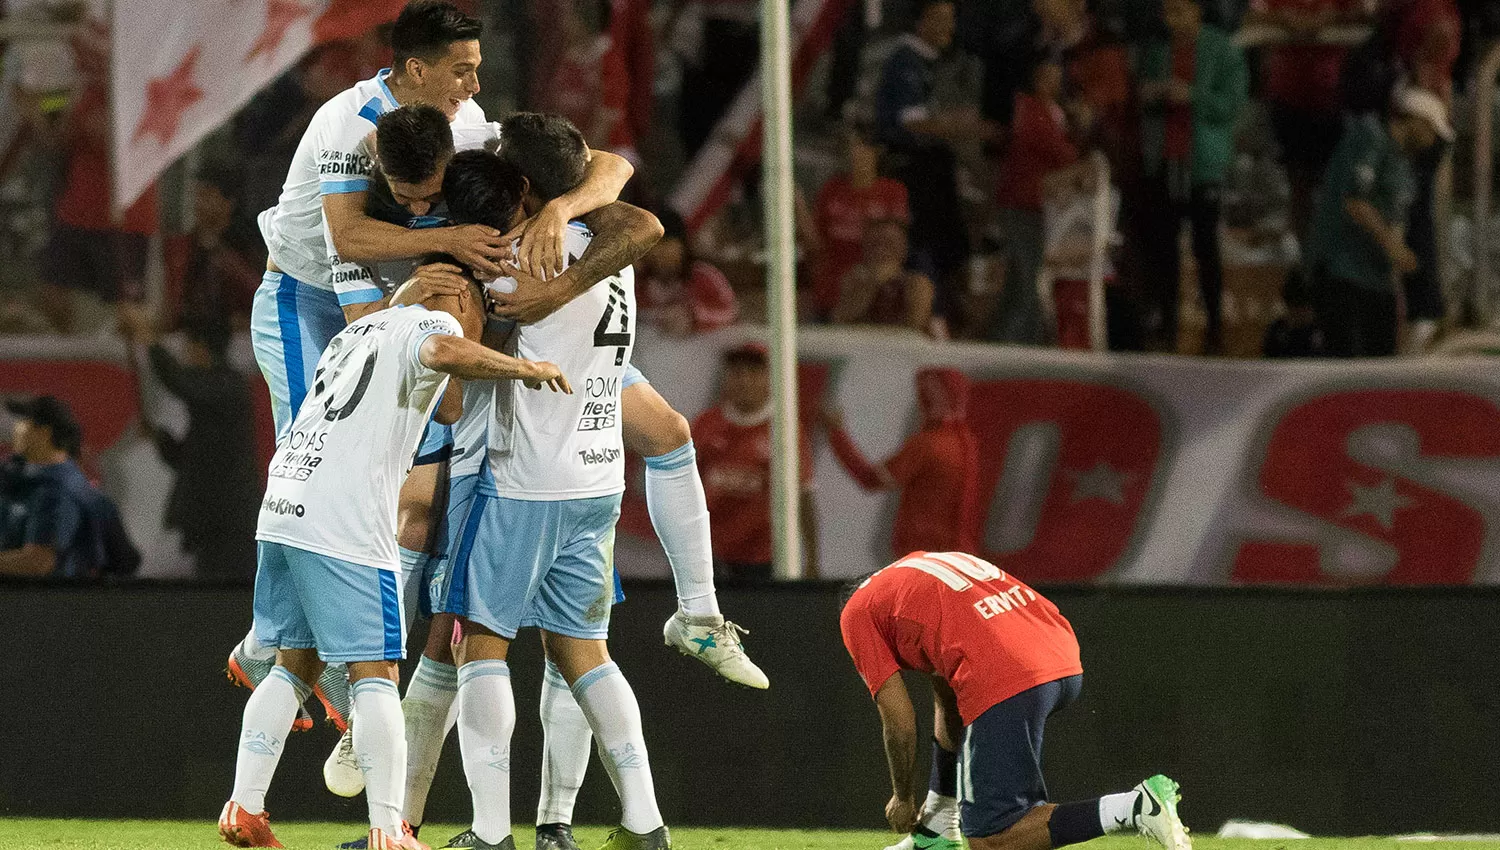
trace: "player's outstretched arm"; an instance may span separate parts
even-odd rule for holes
[[[527,273],[522,269],[508,267],[505,272],[517,280],[515,292],[494,295],[495,315],[524,323],[538,322],[587,291],[600,281],[632,264],[652,248],[664,233],[661,223],[653,214],[627,203],[617,201],[581,217],[581,221],[596,234],[585,252],[561,274],[548,280]]]
[[[550,278],[564,272],[564,237],[569,222],[616,202],[633,172],[633,166],[624,157],[605,151],[591,151],[583,180],[570,191],[548,202],[540,211],[505,236],[508,245],[513,238],[521,240],[516,254],[518,266],[535,277]]]
[[[411,229],[372,218],[365,211],[365,191],[323,195],[322,204],[334,250],[342,262],[369,263],[440,253],[450,254],[484,278],[500,277],[499,259],[510,255],[510,242],[494,229],[476,224],[436,228]]]
[[[546,362],[536,362],[509,356],[487,348],[476,342],[448,334],[435,334],[426,338],[419,348],[420,361],[429,368],[463,380],[497,380],[514,379],[521,380],[534,390],[545,386],[555,391],[572,394],[571,386],[556,365]]]
[[[887,819],[893,830],[899,833],[909,833],[915,825],[920,807],[917,795],[916,769],[917,731],[915,712],[907,689],[899,672],[889,678],[877,693],[875,699],[882,723],[885,748],[893,790],[892,796],[886,807]]]

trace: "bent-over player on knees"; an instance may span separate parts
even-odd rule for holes
[[[244,713],[233,792],[218,821],[221,838],[239,847],[279,847],[264,811],[264,799],[298,708],[326,662],[347,663],[357,723],[353,745],[366,775],[370,848],[423,848],[401,820],[406,754],[396,663],[404,657],[405,630],[395,535],[397,496],[425,426],[441,402],[440,421],[456,420],[462,388],[449,378],[481,380],[521,379],[532,387],[572,392],[556,366],[508,357],[474,342],[483,328],[483,295],[476,283],[456,297],[432,297],[415,306],[389,308],[359,319],[334,337],[320,359],[309,394],[273,458],[258,527],[259,555],[253,626],[258,641],[277,648],[277,665],[251,696]]]
[[[1190,850],[1191,844],[1177,813],[1177,784],[1163,776],[1152,776],[1130,791],[1075,803],[1048,803],[1041,765],[1044,728],[1049,715],[1076,700],[1083,682],[1078,643],[1069,623],[1048,599],[986,561],[968,554],[915,552],[866,578],[847,598],[840,617],[843,641],[879,709],[893,792],[885,813],[894,831],[909,834],[897,847],[949,850],[961,849],[960,826],[971,850],[1049,850],[1124,830],[1136,830],[1172,850]],[[918,801],[916,722],[902,669],[931,675],[934,695],[933,764],[926,801]]]

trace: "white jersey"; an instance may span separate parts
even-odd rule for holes
[[[555,363],[573,387],[573,395],[531,390],[516,381],[498,385],[488,439],[490,465],[496,493],[507,498],[537,501],[560,501],[616,494],[624,491],[624,467],[620,409],[622,377],[632,353],[635,312],[634,271],[628,266],[537,323],[521,326],[513,342],[517,357]],[[564,239],[569,264],[586,251],[593,233],[575,221]],[[513,290],[515,282],[507,277],[488,285],[502,291]]]
[[[312,286],[328,290],[334,289],[335,269],[339,264],[322,211],[322,195],[362,192],[368,188],[373,161],[366,141],[380,116],[398,106],[386,83],[388,68],[332,98],[318,109],[296,150],[276,206],[260,214],[258,221],[272,262],[284,272]],[[486,121],[482,109],[470,99],[463,102],[453,122],[456,135],[461,127],[466,136]]]
[[[448,313],[412,306],[383,309],[354,321],[332,340],[318,362],[312,389],[274,455],[258,523],[257,540],[281,543],[354,563],[384,569],[399,569],[396,538],[397,498],[430,417],[448,383],[448,376],[422,365],[418,354],[422,341],[435,334],[463,336],[459,321]]]

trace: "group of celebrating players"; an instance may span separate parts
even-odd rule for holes
[[[520,628],[539,628],[547,657],[542,705],[546,745],[536,847],[570,850],[573,804],[595,740],[624,811],[609,848],[670,848],[654,793],[638,703],[605,645],[611,606],[623,598],[611,559],[627,446],[645,458],[648,507],[677,579],[680,607],[663,629],[666,642],[743,686],[767,688],[767,678],[743,653],[739,628],[720,614],[713,585],[707,508],[687,424],[630,364],[635,308],[631,264],[661,236],[655,217],[616,200],[632,171],[626,160],[588,149],[580,132],[560,117],[525,113],[491,124],[476,104],[480,25],[448,3],[419,0],[406,6],[392,29],[393,67],[333,98],[316,113],[294,156],[280,200],[259,219],[270,257],[251,317],[254,352],[272,393],[278,438],[257,530],[259,556],[252,628],[228,659],[231,679],[254,689],[244,713],[233,792],[219,819],[220,836],[236,846],[277,846],[263,803],[289,731],[312,724],[303,706],[315,692],[344,735],[323,771],[332,791],[367,797],[370,832],[352,847],[421,849],[417,834],[442,743],[455,724],[474,805],[474,824],[448,847],[512,848],[508,753],[516,714],[506,653]],[[428,645],[402,700],[397,671],[417,611],[430,615]]]
[[[647,506],[676,581],[679,607],[663,628],[665,642],[742,686],[765,689],[770,682],[744,652],[739,627],[723,618],[714,592],[707,507],[688,424],[630,364],[636,314],[632,265],[662,234],[654,216],[617,200],[633,169],[618,155],[589,150],[580,131],[558,116],[522,112],[491,124],[476,103],[480,24],[442,0],[412,0],[393,25],[394,66],[334,97],[318,110],[297,149],[278,203],[259,217],[270,260],[251,315],[255,356],[272,394],[278,441],[259,518],[253,626],[228,659],[230,679],[253,690],[242,719],[233,791],[219,818],[220,837],[238,847],[280,847],[265,811],[265,797],[289,732],[313,724],[304,704],[315,694],[343,736],[323,768],[334,793],[367,796],[370,831],[345,847],[417,850],[426,799],[445,737],[455,725],[473,805],[473,825],[445,846],[511,850],[510,741],[517,717],[506,654],[521,628],[539,629],[547,659],[542,693],[543,787],[537,815],[536,850],[576,850],[571,813],[594,743],[618,794],[623,815],[604,850],[658,850],[672,845],[655,797],[638,702],[606,646],[611,607],[624,598],[612,560],[627,448],[645,458]],[[1073,630],[1051,602],[987,562],[967,554],[917,552],[864,579],[845,604],[841,621],[846,645],[880,710],[893,789],[886,817],[910,850],[1044,850],[1131,828],[1174,850],[1191,850],[1171,779],[1155,776],[1128,792],[1057,806],[1047,803],[1040,762],[1045,719],[1078,695],[1082,670]],[[917,801],[915,721],[901,669],[933,677],[936,738],[927,799]],[[402,699],[397,669],[418,611],[429,618],[427,645]]]

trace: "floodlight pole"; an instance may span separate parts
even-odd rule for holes
[[[781,580],[803,578],[800,519],[799,433],[796,340],[796,309],[789,17],[788,0],[761,0],[761,72],[763,117],[762,162],[772,394],[771,455],[772,513],[774,575]]]

